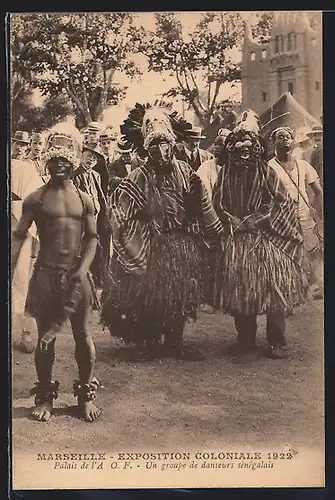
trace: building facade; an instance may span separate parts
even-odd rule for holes
[[[290,92],[299,103],[312,115],[319,121],[322,117],[322,38],[321,15],[317,16],[316,26],[312,27],[307,11],[291,12],[278,12],[274,14],[274,21],[270,41],[263,45],[252,39],[250,27],[246,24],[245,29],[242,64],[242,109],[250,108],[260,115],[277,101],[283,93]]]

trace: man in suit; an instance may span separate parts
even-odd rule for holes
[[[38,172],[44,183],[45,183],[49,180],[49,176],[47,173],[44,162],[42,158],[42,154],[44,145],[44,141],[42,133],[32,133],[30,140],[30,151],[27,156],[27,160],[28,160],[34,164]]]
[[[319,126],[313,126],[312,131],[307,134],[311,141],[314,143],[310,158],[310,164],[314,167],[317,172],[319,176],[321,185],[323,186],[323,128]]]
[[[132,145],[124,139],[120,137],[117,142],[116,150],[115,151],[119,154],[118,158],[109,165],[109,195],[113,192],[119,184],[136,166],[133,161],[132,149]]]
[[[194,171],[197,171],[200,166],[203,162],[207,161],[213,158],[213,155],[209,152],[200,148],[200,141],[205,138],[200,127],[193,126],[189,132],[187,141],[182,144],[176,145],[175,151],[175,155],[177,159],[185,162],[189,164]]]
[[[97,149],[99,153],[95,166],[93,167],[94,171],[98,173],[100,178],[100,184],[105,197],[107,196],[109,179],[108,174],[108,160],[106,159],[102,149],[99,144],[100,140],[101,128],[98,122],[90,122],[84,132],[84,138],[83,145],[93,150]]]
[[[11,156],[12,159],[18,159],[23,160],[26,158],[28,147],[30,142],[29,140],[29,136],[28,132],[24,131],[16,131],[12,139]]]
[[[99,146],[92,146],[86,143],[83,147],[81,161],[79,167],[73,171],[72,179],[74,184],[82,191],[88,194],[92,198],[94,209],[94,215],[97,222],[97,229],[99,236],[99,241],[97,249],[91,268],[95,284],[99,289],[102,285],[102,264],[109,252],[110,232],[106,225],[106,217],[107,203],[100,176],[96,169],[98,162],[105,161]]]
[[[116,159],[117,155],[115,151],[115,145],[117,137],[110,129],[106,129],[106,130],[100,133],[99,140],[99,145],[104,156],[106,161],[107,169],[109,171],[109,165]]]

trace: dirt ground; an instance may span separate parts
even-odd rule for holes
[[[315,447],[323,441],[323,301],[314,301],[306,304],[287,320],[287,338],[290,345],[289,358],[284,360],[270,360],[263,354],[265,323],[264,318],[259,318],[258,344],[260,349],[255,353],[235,358],[227,354],[227,346],[236,339],[232,318],[218,312],[212,315],[201,313],[195,325],[188,325],[185,336],[186,342],[202,347],[207,354],[206,361],[192,362],[163,359],[145,363],[132,363],[121,360],[122,344],[111,339],[107,330],[103,331],[98,323],[98,316],[94,317],[93,328],[97,354],[96,375],[102,385],[96,401],[103,409],[102,417],[95,423],[85,423],[71,414],[71,407],[75,402],[72,392],[73,379],[77,377],[72,336],[68,328],[57,340],[54,378],[60,381],[60,395],[55,404],[55,414],[48,423],[37,423],[28,418],[34,400],[28,394],[36,379],[33,355],[23,354],[15,347],[17,333],[13,333],[12,388],[13,446],[15,451],[29,451],[33,452],[63,450],[70,447],[72,452],[84,448],[104,449],[107,443],[110,449],[135,450],[150,446],[155,449],[175,449],[191,447],[201,449],[218,449],[229,444],[270,446],[285,443]]]

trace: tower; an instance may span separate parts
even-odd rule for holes
[[[250,107],[260,114],[276,102],[283,93],[290,92],[301,105],[318,120],[322,114],[322,46],[321,13],[315,13],[317,24],[315,28],[311,27],[310,19],[307,11],[293,12],[275,12],[270,41],[266,44],[261,44],[252,39],[250,28],[245,26],[242,66],[242,104],[244,109]]]

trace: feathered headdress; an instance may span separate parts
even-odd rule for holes
[[[147,103],[143,105],[136,102],[135,107],[129,112],[128,116],[120,127],[121,133],[127,141],[134,145],[134,149],[147,149],[152,140],[159,138],[163,138],[172,144],[186,139],[188,131],[192,128],[192,124],[183,119],[177,112],[171,109],[171,105],[161,102],[156,102],[153,106]]]
[[[257,135],[261,134],[260,133],[260,119],[256,113],[252,110],[251,109],[247,109],[241,114],[233,131],[233,132],[237,132],[240,130],[249,131],[247,132],[252,132]]]
[[[252,147],[252,156],[255,158],[260,157],[265,161],[267,154],[267,146],[260,134],[260,120],[257,114],[252,109],[247,109],[242,113],[237,122],[237,124],[233,130],[228,136],[226,140],[225,147],[228,152],[232,152],[242,146],[245,139],[250,140]]]

